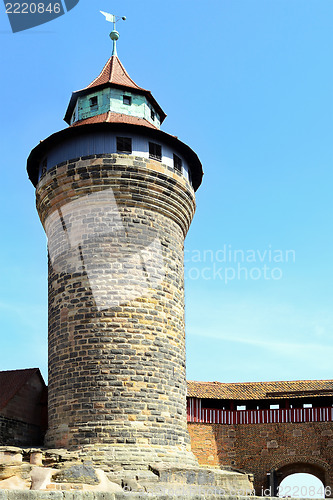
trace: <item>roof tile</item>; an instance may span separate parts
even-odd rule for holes
[[[313,397],[327,395],[333,395],[333,380],[301,380],[297,381],[256,382],[240,383],[203,382],[187,381],[187,393],[188,397],[211,399],[246,400],[297,398],[307,396]]]
[[[39,372],[39,368],[34,368],[30,369],[15,370],[3,371],[0,372],[0,410],[2,410],[7,404],[15,395],[24,384],[37,372]]]
[[[113,55],[109,59],[105,65],[99,76],[92,81],[86,88],[92,88],[96,86],[103,85],[107,83],[110,83],[123,86],[141,90],[145,90],[137,85],[130,77],[126,71],[124,67],[117,56]]]

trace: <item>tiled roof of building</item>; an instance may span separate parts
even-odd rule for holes
[[[190,381],[187,382],[187,393],[188,397],[192,397],[206,399],[249,400],[270,399],[274,399],[307,397],[316,397],[333,395],[333,380],[300,380],[298,381],[253,382],[239,383],[204,382]]]
[[[73,123],[70,127],[74,127],[82,125],[100,123],[104,122],[113,123],[121,123],[139,125],[151,128],[158,129],[157,127],[145,119],[133,116],[118,113],[114,113],[109,111],[109,112],[98,115],[82,120]]]
[[[124,67],[117,56],[112,55],[105,65],[99,76],[92,81],[86,88],[91,88],[109,83],[141,90],[145,90],[137,85],[130,77],[126,71]]]
[[[0,372],[0,410],[2,410],[21,388],[35,373],[40,373],[38,368],[34,368],[30,369],[15,370],[3,371]]]

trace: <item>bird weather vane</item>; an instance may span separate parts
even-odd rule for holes
[[[120,20],[121,19],[125,21],[127,17],[123,16],[118,17],[112,14],[106,12],[100,11],[105,17],[106,21],[113,23],[113,30],[110,34],[110,37],[113,42],[113,50],[112,55],[117,55],[116,44],[116,42],[119,38],[119,34],[117,30],[116,29],[116,22]]]

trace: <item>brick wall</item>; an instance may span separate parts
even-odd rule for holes
[[[329,422],[318,422],[314,423],[301,423],[232,425],[189,423],[188,428],[190,433],[192,450],[201,465],[222,466],[229,466],[254,474],[256,493],[261,494],[262,488],[267,488],[267,474],[273,469],[278,471],[278,480],[280,481],[290,473],[302,471],[312,473],[321,479],[325,486],[329,486],[333,489],[333,472],[332,468],[333,450],[333,424]]]
[[[108,460],[138,466],[159,461],[167,461],[191,464],[195,463],[190,447],[186,419],[183,249],[184,240],[195,210],[194,191],[185,178],[159,162],[127,155],[112,154],[79,159],[53,167],[41,179],[37,186],[37,209],[49,238],[50,261],[49,270],[49,429],[47,435],[47,447],[61,447],[90,446],[108,448]],[[155,250],[145,259],[148,244]],[[137,293],[142,283],[147,283],[146,289]],[[91,227],[97,234],[90,240]],[[142,272],[142,258],[146,262]],[[158,248],[163,259],[158,259]],[[124,289],[128,295],[124,301]]]

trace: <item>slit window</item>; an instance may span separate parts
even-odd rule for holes
[[[97,108],[98,104],[98,97],[96,96],[89,98],[90,107],[92,110]]]
[[[155,113],[153,109],[151,108],[150,112],[151,110],[150,116],[151,114],[151,119],[154,120],[155,118]]]
[[[176,155],[174,153],[173,156],[174,170],[179,173],[182,173],[182,159]]]
[[[162,149],[161,145],[155,143],[149,142],[149,158],[154,159],[160,161],[162,160]]]
[[[123,95],[123,104],[127,105],[131,105],[132,100],[131,96],[125,95]]]
[[[132,153],[132,139],[127,137],[118,137],[116,138],[117,144],[117,152],[122,153]]]

